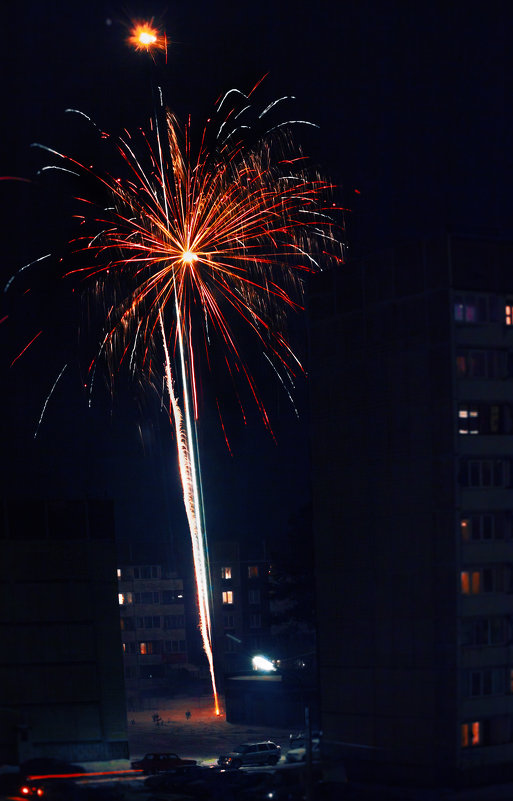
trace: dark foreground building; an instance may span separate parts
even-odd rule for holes
[[[448,236],[436,241],[405,246],[317,277],[311,288],[312,353],[311,358],[313,485],[322,728],[325,755],[343,759],[350,775],[420,784],[503,779],[512,775],[513,754],[513,245]]]
[[[113,505],[103,501],[36,501],[18,500],[0,504],[0,748],[0,763],[15,764],[34,756],[50,756],[76,761],[126,759],[128,752],[114,535]]]

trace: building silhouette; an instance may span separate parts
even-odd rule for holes
[[[313,494],[316,561],[321,722],[325,756],[344,761],[350,776],[419,783],[490,780],[509,775],[513,758],[513,273],[512,244],[447,235],[437,240],[407,244],[314,278],[310,294]]]
[[[128,758],[125,701],[117,593],[113,504],[108,501],[92,500],[20,500],[7,500],[0,504],[0,632],[2,644],[0,655],[0,762],[16,764],[30,757],[49,756],[78,762]]]

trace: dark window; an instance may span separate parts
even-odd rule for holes
[[[183,602],[183,590],[164,590],[162,593],[162,604],[169,604],[179,602]]]

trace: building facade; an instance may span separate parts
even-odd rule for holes
[[[179,669],[191,671],[188,654],[183,580],[161,564],[139,565],[123,565],[118,568],[118,591],[122,645],[128,708],[133,709],[147,706],[152,707],[163,697],[170,696],[177,690]]]
[[[252,670],[252,657],[260,653],[272,655],[272,645],[269,602],[269,559],[266,554],[265,546],[247,548],[233,541],[212,543],[210,566],[212,583],[215,651],[214,652],[216,669],[221,689],[224,685],[224,675]]]
[[[125,699],[117,598],[113,503],[103,501],[51,501],[21,499],[4,501],[0,506],[0,632],[2,646],[0,653],[0,762],[14,764],[35,756],[48,756],[77,761],[106,760],[128,758]]]
[[[326,755],[345,761],[349,774],[426,783],[496,779],[507,774],[513,761],[513,437],[513,245],[446,236],[437,241],[408,245],[319,276],[312,284],[310,297],[313,489],[322,728]]]

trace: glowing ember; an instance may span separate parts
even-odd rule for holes
[[[166,42],[165,38],[153,24],[153,19],[148,22],[144,22],[138,21],[134,23],[127,41],[131,46],[140,51],[150,51],[154,49],[161,50],[166,50]]]

